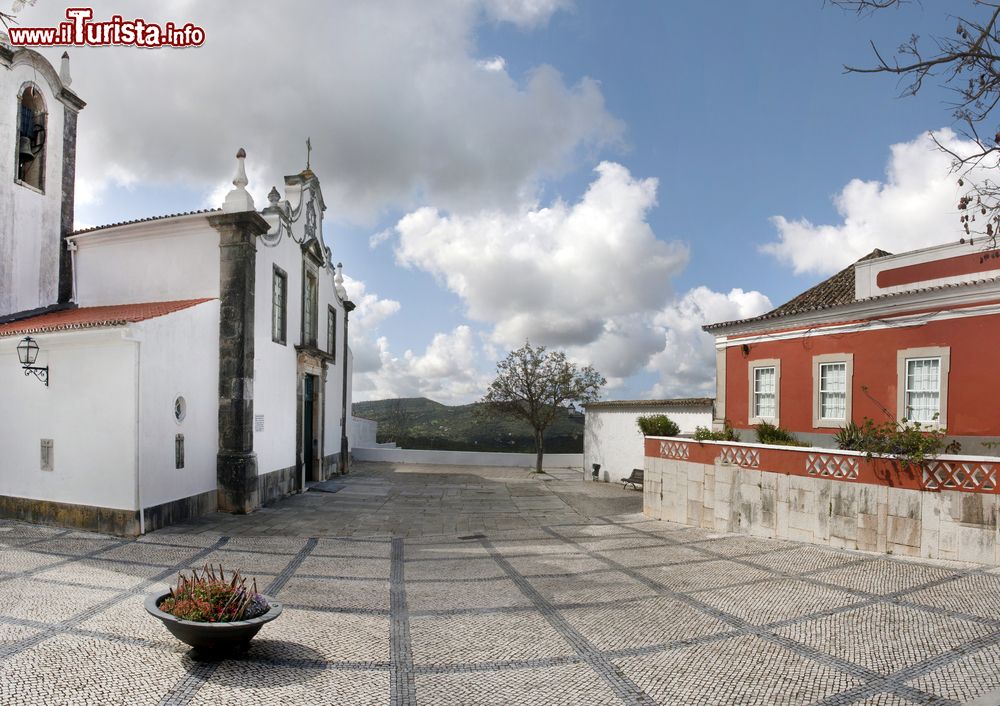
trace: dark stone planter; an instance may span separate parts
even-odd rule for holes
[[[145,608],[149,614],[162,621],[168,630],[178,639],[191,646],[198,652],[204,654],[233,652],[245,649],[250,641],[266,623],[278,617],[282,611],[282,605],[270,596],[263,596],[270,607],[266,614],[244,621],[212,623],[183,620],[163,611],[157,607],[169,595],[169,591],[149,595],[145,601]]]

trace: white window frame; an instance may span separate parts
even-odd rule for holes
[[[748,424],[754,425],[765,422],[779,426],[780,410],[781,371],[779,359],[757,359],[749,362],[748,367],[749,396],[748,401]],[[754,387],[756,371],[762,368],[773,368],[775,372],[775,397],[774,406],[775,410],[773,419],[756,416],[755,393]]]
[[[852,406],[853,366],[853,353],[834,353],[813,356],[812,363],[812,386],[813,390],[812,407],[812,427],[817,428],[841,428],[851,421],[853,412]],[[824,364],[845,364],[846,389],[845,402],[845,419],[823,418],[822,413],[821,382],[822,382],[821,369]]]
[[[939,412],[937,419],[931,422],[921,422],[922,427],[933,429],[943,429],[947,427],[948,399],[948,382],[950,367],[950,347],[924,347],[905,349],[897,351],[897,401],[896,414],[898,421],[907,418],[906,403],[907,364],[909,360],[936,358],[940,360]]]

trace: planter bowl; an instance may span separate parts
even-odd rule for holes
[[[147,613],[162,621],[168,630],[178,639],[202,653],[238,651],[244,649],[265,624],[278,617],[282,611],[282,605],[271,597],[261,594],[270,607],[267,612],[257,617],[241,621],[212,623],[184,620],[176,617],[159,609],[159,604],[169,596],[169,590],[149,595],[144,604]]]

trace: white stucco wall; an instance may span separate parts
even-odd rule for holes
[[[376,447],[377,429],[378,423],[376,421],[360,417],[350,416],[349,437],[352,448],[358,447],[367,448],[372,448]]]
[[[255,300],[255,368],[254,397],[255,415],[264,415],[264,430],[253,434],[259,475],[295,466],[297,462],[298,431],[297,422],[300,386],[297,346],[302,344],[303,284],[303,249],[296,239],[303,239],[304,217],[292,225],[295,240],[284,234],[276,244],[259,239],[257,246]],[[317,348],[335,356],[335,361],[327,364],[327,379],[323,399],[324,430],[321,439],[321,456],[328,456],[340,452],[343,369],[344,309],[335,292],[333,263],[318,268]],[[287,275],[287,326],[285,344],[275,343],[272,333],[272,285],[275,264]],[[327,322],[329,306],[334,306],[337,318],[337,334],[334,351],[328,351]],[[299,192],[293,188],[285,192],[294,207],[298,202]],[[266,216],[272,225],[277,225],[277,217]],[[322,214],[318,212],[319,226],[322,234]],[[320,380],[320,370],[312,371]],[[309,199],[309,187],[303,198]]]
[[[435,465],[459,465],[489,467],[515,467],[534,468],[536,461],[535,453],[476,452],[460,451],[401,449],[395,448],[363,448],[357,445],[352,452],[356,461],[384,462]],[[580,454],[545,454],[543,458],[543,467],[553,469],[569,468],[580,469],[584,457]]]
[[[32,51],[18,51],[10,68],[0,62],[0,315],[33,309],[53,303],[57,300],[61,214],[64,107],[54,96],[62,86],[50,65]],[[26,83],[32,83],[41,93],[47,113],[45,159],[44,194],[15,182],[15,151],[17,147],[17,106],[18,94]]]
[[[697,405],[670,407],[652,405],[638,406],[620,408],[587,407],[586,411],[583,460],[586,478],[590,481],[592,464],[601,463],[600,481],[617,482],[629,476],[634,468],[644,468],[644,438],[638,428],[637,421],[640,416],[664,414],[680,426],[680,434],[693,434],[697,426],[712,427],[712,405]]]
[[[218,448],[219,301],[212,300],[193,307],[135,324],[130,327],[129,336],[138,340],[131,345],[139,347],[141,388],[140,455],[141,486],[143,507],[148,507],[217,489],[216,461]],[[175,435],[184,434],[185,456],[184,469],[177,469],[175,462]],[[183,396],[186,404],[186,415],[180,423],[175,420],[173,406],[177,396]]]
[[[199,214],[110,228],[80,234],[71,238],[77,249],[75,254],[76,282],[76,300],[80,307],[220,297],[220,260],[219,233],[208,224],[207,215]]]
[[[298,245],[285,237],[276,247],[267,247],[258,242],[255,280],[255,322],[254,413],[256,417],[263,416],[263,431],[254,431],[254,450],[257,456],[258,473],[261,474],[296,466],[298,385],[296,345],[300,344],[302,254]],[[287,275],[287,323],[286,340],[283,345],[272,340],[272,287],[273,267],[276,263]]]
[[[123,329],[45,334],[34,336],[41,348],[37,364],[50,367],[50,384],[47,388],[33,376],[25,376],[17,360],[16,346],[21,336],[0,338],[0,495],[130,510],[137,509],[135,476],[136,384],[134,344],[122,340]],[[54,471],[40,471],[40,440],[46,438],[54,440]]]

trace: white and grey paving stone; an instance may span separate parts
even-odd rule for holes
[[[726,535],[649,520],[640,515],[640,493],[580,481],[578,474],[534,476],[517,469],[401,468],[368,465],[346,479],[340,493],[306,493],[245,517],[213,516],[134,540],[0,521],[0,705],[66,704],[633,704],[962,704],[1000,689],[1000,577],[989,567],[921,562],[786,542]],[[286,606],[283,617],[265,627],[244,656],[202,662],[142,610],[143,597],[173,580],[178,571],[207,562],[243,569]]]

